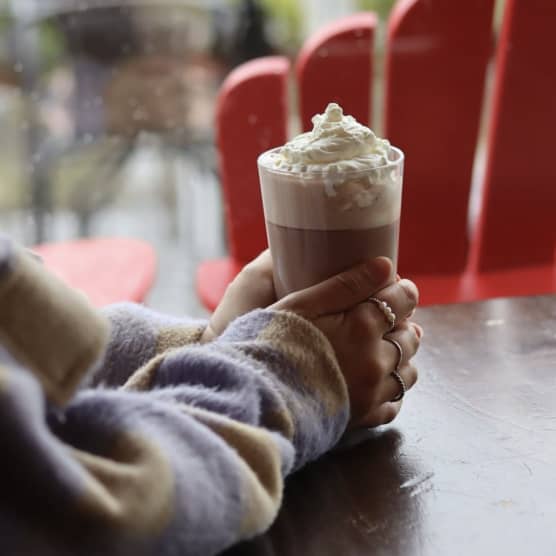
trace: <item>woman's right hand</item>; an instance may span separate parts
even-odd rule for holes
[[[407,389],[411,388],[417,380],[417,371],[410,361],[418,349],[422,332],[419,326],[409,321],[418,300],[418,290],[413,282],[406,280],[393,280],[391,260],[381,257],[352,268],[310,288],[290,294],[272,305],[272,309],[292,311],[308,320],[321,330],[331,343],[348,387],[351,410],[350,427],[372,427],[391,422],[401,410],[401,400],[393,401],[400,393],[401,386],[392,373],[397,367]],[[376,303],[368,301],[370,297],[385,301],[396,315],[396,325],[393,329]],[[400,355],[395,343],[388,341],[385,337],[396,341],[402,349],[403,356],[399,362]]]

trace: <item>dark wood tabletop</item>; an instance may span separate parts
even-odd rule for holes
[[[390,425],[357,435],[339,449],[287,479],[283,508],[268,534],[228,551],[226,556],[349,556],[353,555],[470,556],[556,555],[556,295],[525,298],[497,299],[484,302],[419,309],[414,319],[426,328],[417,361],[421,380],[407,396],[400,417]]]

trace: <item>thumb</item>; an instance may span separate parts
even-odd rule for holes
[[[318,284],[286,296],[270,307],[272,309],[293,311],[309,319],[314,319],[324,315],[342,312],[347,310],[362,302],[393,280],[392,272],[393,268],[391,260],[385,257],[379,257],[372,260],[358,265],[348,270],[334,276]]]

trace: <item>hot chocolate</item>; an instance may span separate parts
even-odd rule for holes
[[[399,221],[383,226],[365,229],[341,230],[312,230],[280,226],[267,221],[267,232],[272,251],[280,254],[274,261],[274,277],[276,290],[279,298],[289,292],[306,288],[344,270],[357,263],[379,256],[386,256],[395,261],[397,256]]]
[[[284,146],[262,154],[258,161],[268,238],[274,262],[274,278],[278,296],[307,287],[365,260],[380,256],[388,256],[396,266],[403,166],[403,153],[384,140],[377,138],[369,129],[359,124],[351,116],[344,116],[339,105],[330,104],[324,114],[315,116],[313,131],[299,136]]]

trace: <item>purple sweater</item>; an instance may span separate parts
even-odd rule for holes
[[[329,342],[315,327],[292,313],[256,310],[234,321],[219,338],[208,344],[198,344],[205,324],[165,316],[135,304],[120,304],[99,312],[90,307],[82,295],[68,289],[22,250],[0,237],[0,553],[14,555],[210,555],[267,530],[280,508],[284,476],[330,449],[344,432],[349,416],[347,390]]]

